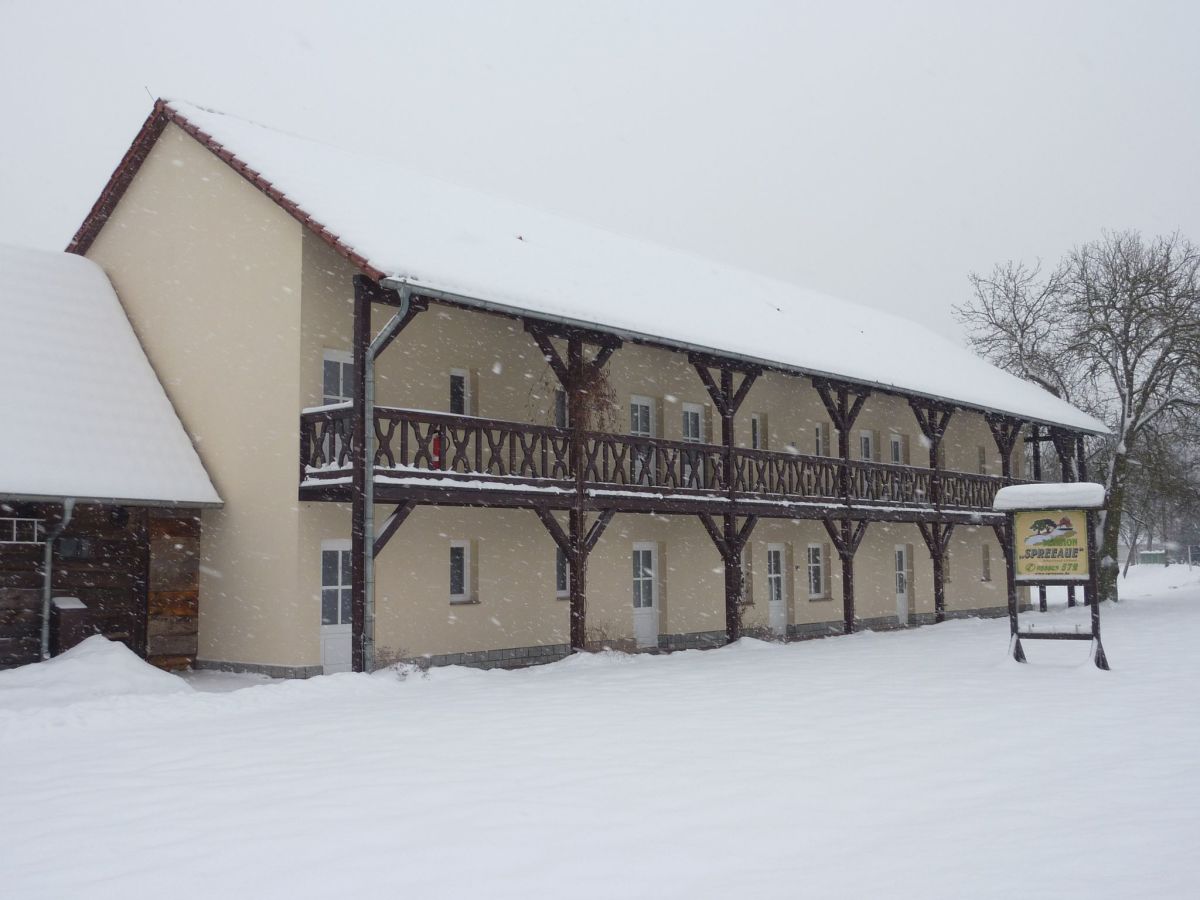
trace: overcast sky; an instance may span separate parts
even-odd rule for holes
[[[65,246],[150,109],[151,95],[182,98],[301,134],[390,156],[436,176],[899,313],[956,336],[949,308],[968,296],[967,274],[1008,258],[1051,258],[1110,227],[1183,232],[1200,242],[1200,2],[1014,3],[499,2],[69,2],[0,0],[0,241],[59,249]]]

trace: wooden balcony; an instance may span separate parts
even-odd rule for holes
[[[801,453],[733,448],[731,464],[732,484],[727,483],[724,446],[597,432],[584,432],[583,483],[588,508],[671,513],[724,512],[798,518],[827,518],[841,510],[871,508],[875,519],[918,520],[929,517],[973,522],[991,514],[992,499],[1006,479],[993,476],[807,455]],[[407,409],[375,407],[375,496],[379,502],[400,502],[406,499],[449,505],[570,508],[577,489],[571,463],[572,432],[568,429]],[[300,432],[300,499],[349,501],[353,458],[353,411],[348,404],[302,412]]]

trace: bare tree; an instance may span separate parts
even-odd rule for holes
[[[1040,267],[1011,262],[997,266],[989,277],[971,276],[975,297],[955,312],[969,330],[972,346],[989,360],[1108,422],[1113,434],[1094,452],[1103,459],[1109,502],[1107,513],[1101,516],[1095,538],[1101,547],[1100,598],[1117,599],[1118,546],[1130,477],[1130,460],[1135,458],[1155,428],[1196,408],[1200,381],[1200,250],[1178,234],[1146,241],[1137,232],[1119,232],[1075,248],[1050,274],[1043,276]]]

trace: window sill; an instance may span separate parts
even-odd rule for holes
[[[475,598],[450,598],[449,604],[453,606],[474,605],[479,605],[481,601]]]
[[[808,598],[809,602],[830,602],[834,599],[830,596],[811,596]]]
[[[556,594],[555,599],[559,601],[570,601],[570,593],[564,593],[562,594]]]

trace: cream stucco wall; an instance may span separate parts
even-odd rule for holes
[[[151,361],[224,501],[224,508],[203,511],[199,657],[283,665],[312,664],[319,649],[310,618],[301,614],[296,582],[298,540],[297,489],[301,226],[176,126],[169,124],[87,254],[107,271]]]

